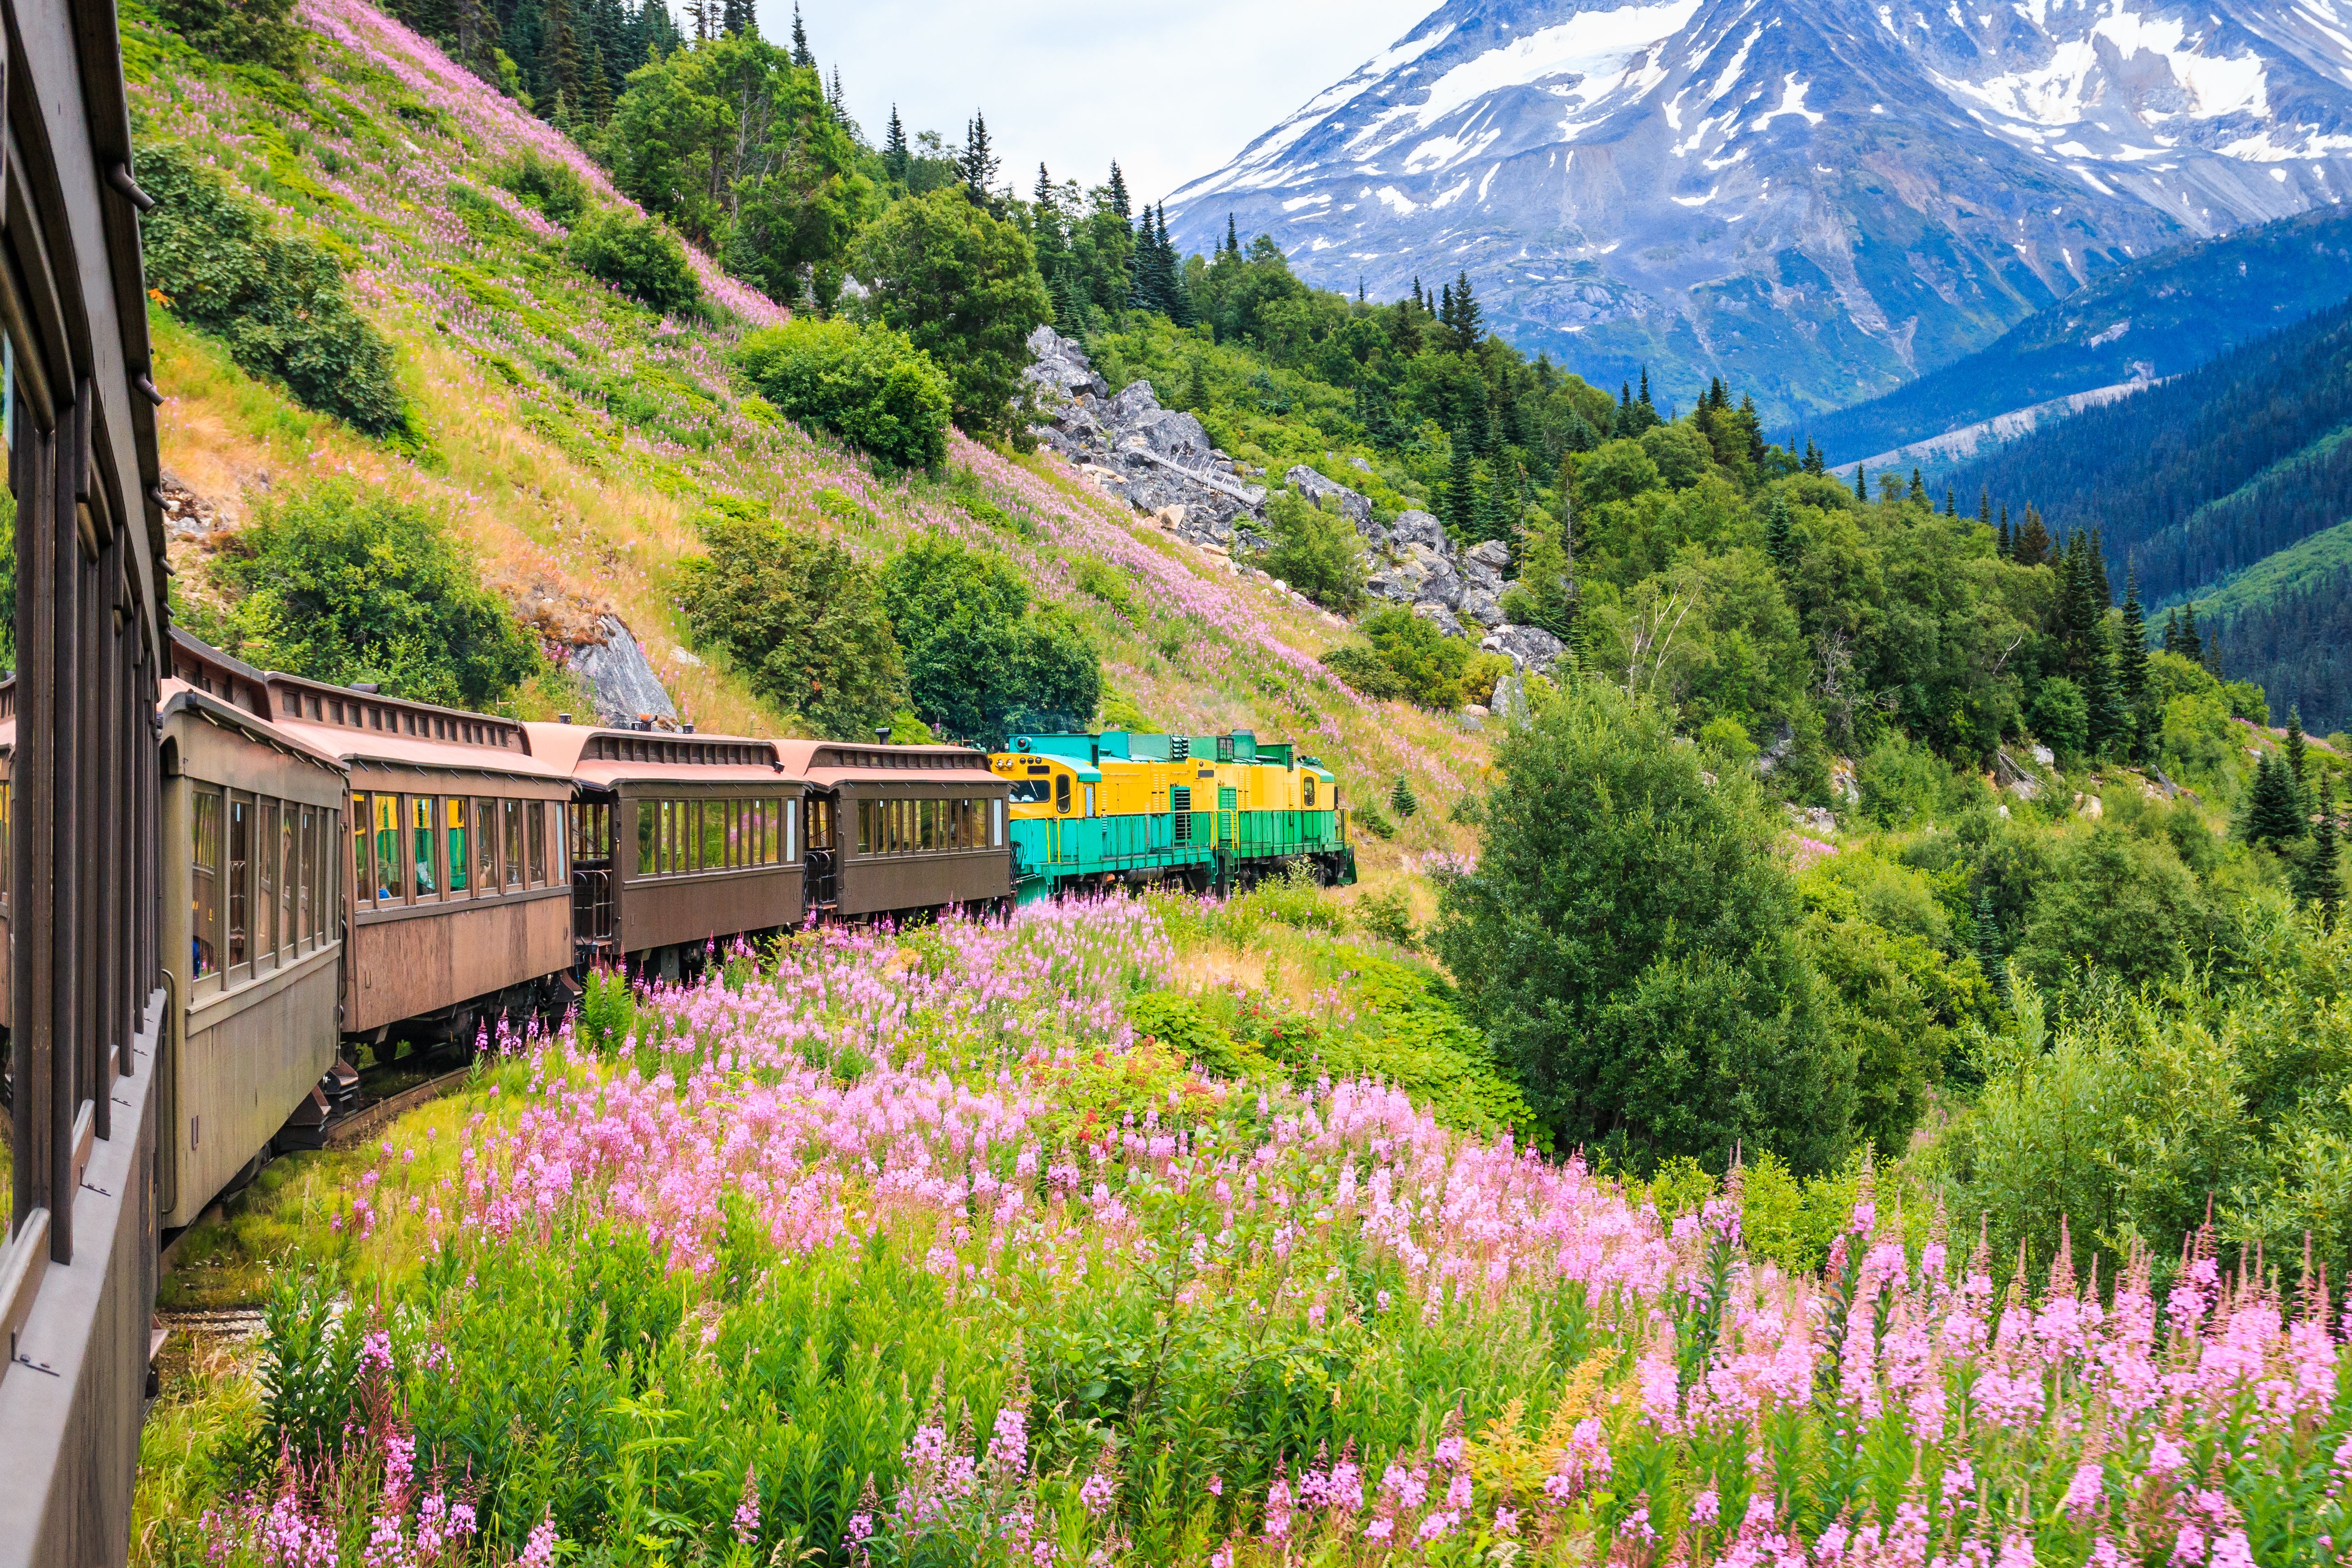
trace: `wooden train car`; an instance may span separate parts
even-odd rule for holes
[[[533,754],[520,722],[273,673],[265,676],[273,723],[350,770],[344,822],[348,930],[341,1029],[346,1037],[381,1044],[397,1029],[409,1041],[468,1040],[499,1017],[557,1011],[572,990],[572,891],[567,853],[568,776]]]
[[[950,907],[995,906],[1010,900],[1013,891],[1004,781],[990,770],[986,756],[966,748],[797,740],[773,742],[786,771],[804,778],[809,784],[806,845],[810,913],[815,918],[866,919],[925,914]]]
[[[783,766],[772,742],[729,736],[661,733],[534,722],[523,727],[537,760],[570,780],[569,830],[576,960],[583,966],[617,961],[674,979],[695,969],[709,943],[797,926],[803,919],[803,781]]]
[[[268,690],[261,672],[176,632],[160,715],[163,826],[161,937],[174,998],[159,1079],[158,1224],[167,1231],[192,1223],[212,1198],[258,1162],[294,1110],[337,1064],[342,986],[342,827],[347,776],[341,763],[268,721]]]

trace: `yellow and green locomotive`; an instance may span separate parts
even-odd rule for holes
[[[1171,884],[1199,891],[1234,891],[1297,865],[1328,886],[1355,881],[1355,858],[1338,784],[1330,772],[1287,742],[1260,742],[1251,731],[1193,735],[1115,731],[1013,737],[990,765],[1010,785],[1009,826],[1017,898],[1024,902],[1078,889]]]

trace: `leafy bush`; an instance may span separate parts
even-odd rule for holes
[[[1293,491],[1280,491],[1268,498],[1265,507],[1266,524],[1276,542],[1256,562],[1261,568],[1323,607],[1342,614],[1352,614],[1362,602],[1365,578],[1359,558],[1364,546],[1353,524],[1339,511],[1336,497],[1328,498],[1326,505],[1317,505]]]
[[[139,154],[139,180],[158,205],[141,220],[148,281],[173,314],[195,328],[223,337],[236,363],[251,374],[280,380],[298,403],[342,419],[367,435],[384,436],[406,429],[409,414],[395,380],[392,346],[352,306],[336,260],[305,239],[273,236],[262,209],[230,194],[224,183],[180,146],[162,143]]]
[[[832,433],[889,468],[939,469],[946,461],[950,395],[948,378],[902,334],[886,327],[803,318],[747,335],[735,352],[734,362],[770,402],[790,417]]]
[[[1428,710],[1449,710],[1465,702],[1465,680],[1478,650],[1465,639],[1444,636],[1432,622],[1402,608],[1391,607],[1375,611],[1359,624],[1373,653],[1391,673],[1405,700]],[[1486,686],[1490,694],[1494,681],[1491,677]]]
[[[1026,337],[1052,315],[1052,304],[1038,274],[1030,238],[971,199],[959,185],[898,200],[862,236],[854,269],[870,289],[866,306],[877,319],[903,332],[947,372],[952,385],[952,413],[956,425],[973,437],[1018,437],[1025,427],[1015,408],[1025,396],[1021,374],[1029,362]]]
[[[1325,652],[1319,662],[1355,692],[1371,700],[1403,700],[1409,694],[1409,687],[1374,649],[1360,644],[1343,644]]]
[[[406,698],[459,707],[486,708],[545,668],[536,642],[500,598],[488,589],[437,519],[422,508],[351,483],[326,480],[257,508],[252,525],[228,537],[215,563],[215,576],[241,595],[228,612],[240,656],[254,663],[337,684],[371,679]]]
[[[583,178],[570,164],[527,148],[494,173],[496,182],[553,223],[570,226],[588,209],[590,190]]]
[[[1090,723],[1102,692],[1097,655],[1076,626],[1053,609],[1032,610],[1025,583],[1005,560],[935,534],[917,538],[885,567],[881,580],[882,601],[904,652],[909,699],[918,716],[957,737],[998,745],[1014,731],[1076,729]]]
[[[1635,1167],[1679,1153],[1722,1169],[1737,1146],[1773,1150],[1801,1173],[1835,1165],[1853,1146],[1856,1070],[1851,1048],[1830,1031],[1830,1002],[1800,945],[1798,895],[1774,848],[1785,826],[1744,773],[1703,783],[1696,749],[1676,745],[1664,714],[1595,682],[1577,682],[1499,746],[1500,780],[1485,805],[1478,868],[1444,888],[1434,945],[1463,986],[1466,1015],[1491,1033],[1495,1050],[1561,1143],[1598,1144]]]
[[[833,541],[765,522],[717,516],[702,527],[708,554],[683,565],[679,597],[698,644],[722,651],[742,673],[757,695],[819,735],[839,739],[863,737],[891,720],[902,693],[903,671],[875,574]]]
[[[263,66],[292,76],[302,65],[302,29],[293,21],[294,0],[159,0],[158,10],[163,21],[204,54],[226,63]]]
[[[1411,918],[1411,912],[1402,887],[1392,886],[1381,892],[1366,894],[1358,900],[1354,909],[1355,922],[1367,932],[1402,947],[1411,947],[1414,942],[1416,934]]]
[[[568,249],[571,261],[580,268],[663,315],[674,315],[692,307],[699,296],[699,283],[676,235],[656,219],[632,216],[619,210],[609,210],[585,217],[572,227]]]

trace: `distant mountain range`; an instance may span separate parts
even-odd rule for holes
[[[2116,590],[2134,571],[2152,609],[2198,600],[2210,630],[2220,633],[2228,673],[2263,683],[2278,712],[2300,702],[2307,722],[2328,729],[2352,728],[2352,302],[2342,302],[2128,398],[2053,424],[1959,465],[1929,470],[1932,494],[1954,487],[1969,511],[1985,494],[2018,517],[2027,502],[2039,505],[2054,537],[2080,529],[2100,531]]]
[[[2028,317],[1987,347],[1869,403],[1792,424],[1780,437],[1793,447],[1813,438],[1840,468],[1865,459],[1874,467],[1922,465],[1938,470],[2087,405],[2114,401],[2341,302],[2352,294],[2352,207],[2329,207],[2160,253],[2095,280],[2069,297]]]
[[[1232,164],[1170,195],[1171,226],[1186,248],[1210,249],[1232,215],[1244,234],[1271,233],[1312,281],[1387,298],[1468,271],[1495,329],[1606,385],[1647,365],[1667,398],[1688,402],[1713,374],[1753,393],[1778,423],[1867,401],[1960,358],[2089,282],[2174,245],[2336,203],[2352,194],[2352,0],[2041,0],[1900,8],[1855,0],[1451,0],[1398,42],[1249,145]]]

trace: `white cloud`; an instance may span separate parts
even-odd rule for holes
[[[984,112],[1006,176],[1025,195],[1042,159],[1055,177],[1099,183],[1118,158],[1138,200],[1154,200],[1230,161],[1248,142],[1411,29],[1433,7],[1434,0],[1217,0],[1109,6],[1067,0],[1001,0],[986,5],[933,0],[802,0],[810,45],[828,79],[838,64],[852,111],[877,142],[894,100],[910,133],[932,128],[955,143],[975,108]],[[759,0],[762,34],[780,42],[790,37],[792,0]]]

